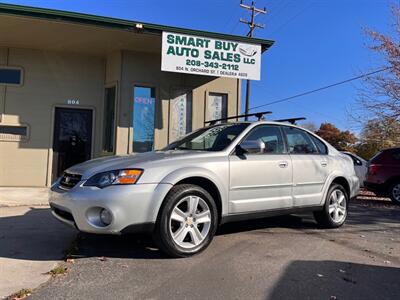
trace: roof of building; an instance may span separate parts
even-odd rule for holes
[[[264,51],[273,45],[274,41],[262,39],[213,32],[175,27],[141,22],[137,21],[121,19],[95,15],[72,12],[57,10],[31,7],[27,6],[16,5],[0,3],[0,14],[14,15],[19,16],[24,16],[43,19],[69,22],[83,24],[126,30],[138,30],[136,26],[138,24],[142,24],[141,32],[147,33],[160,34],[164,31],[168,31],[178,33],[230,40],[261,45],[263,50]]]

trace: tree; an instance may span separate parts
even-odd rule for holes
[[[384,63],[383,67],[388,69],[384,72],[378,73],[365,78],[365,86],[360,92],[360,104],[373,118],[378,120],[391,119],[400,120],[400,5],[393,5],[392,12],[394,19],[394,25],[393,23],[394,32],[392,36],[382,34],[372,30],[365,31],[372,40],[371,50],[375,52],[383,58]]]
[[[357,154],[364,158],[369,159],[378,152],[383,149],[388,148],[394,147],[400,145],[400,122],[392,118],[386,118],[382,120],[371,120],[366,123],[361,134],[361,138],[360,143],[356,146],[356,150]]]
[[[384,63],[383,67],[388,69],[386,71],[367,77],[363,88],[360,92],[359,103],[362,110],[361,116],[357,116],[363,124],[361,138],[356,150],[359,155],[369,159],[377,152],[383,149],[400,145],[400,4],[392,6],[393,22],[393,35],[385,35],[372,30],[366,30],[367,35],[372,39],[372,44],[369,48],[383,58]]]
[[[318,135],[339,150],[349,151],[353,152],[355,148],[355,144],[357,140],[356,136],[348,130],[344,131],[339,130],[337,127],[330,123],[322,123],[316,133]]]
[[[306,122],[300,125],[301,127],[313,132],[316,132],[317,130],[318,129],[316,124],[312,122]]]

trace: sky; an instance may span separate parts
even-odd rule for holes
[[[390,6],[398,0],[256,0],[257,7],[266,8],[267,14],[257,16],[256,22],[265,24],[265,29],[256,29],[255,37],[274,40],[275,44],[262,56],[261,81],[252,81],[250,107],[257,106],[347,79],[382,67],[383,60],[367,47],[372,44],[365,33],[365,28],[385,33],[391,33],[391,19]],[[239,22],[239,18],[249,18],[248,12],[239,7],[239,0],[63,0],[19,0],[9,1],[1,0],[2,2],[86,13],[181,27],[239,35],[246,35],[248,31],[245,24]],[[290,117],[306,117],[308,122],[314,122],[318,127],[321,122],[331,122],[341,129],[349,129],[357,133],[361,126],[351,118],[351,112],[357,108],[356,100],[362,81],[353,82],[285,102],[267,106],[251,112],[272,110],[274,119]],[[243,92],[242,103],[244,104],[245,83],[241,92]]]

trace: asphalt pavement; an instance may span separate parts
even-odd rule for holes
[[[0,299],[9,295],[22,289],[32,289],[49,280],[51,276],[46,273],[56,267],[63,259],[65,250],[69,248],[76,235],[75,231],[62,224],[53,217],[48,206],[26,206],[4,207],[0,207]]]
[[[400,208],[383,201],[359,201],[351,204],[347,225],[339,229],[329,230],[318,229],[310,215],[289,216],[228,224],[222,227],[208,249],[198,256],[184,259],[172,259],[165,256],[154,247],[150,239],[138,236],[106,236],[79,234],[73,259],[67,263],[69,273],[54,278],[34,291],[31,299],[364,299],[400,299]]]

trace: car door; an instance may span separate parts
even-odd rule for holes
[[[288,151],[290,155],[293,167],[293,199],[295,207],[308,206],[317,205],[321,203],[323,195],[323,188],[329,174],[329,159],[327,153],[327,147],[322,141],[305,131],[295,127],[285,126],[283,129],[287,143]]]
[[[264,153],[256,153],[252,154],[248,153],[241,154],[237,151],[230,156],[230,180],[229,203],[229,213],[235,214],[237,213],[254,212],[274,209],[289,208],[293,206],[292,193],[292,165],[290,157],[286,151],[282,132],[279,126],[266,124],[257,126],[251,130],[247,136],[240,142],[261,140],[265,145]]]

